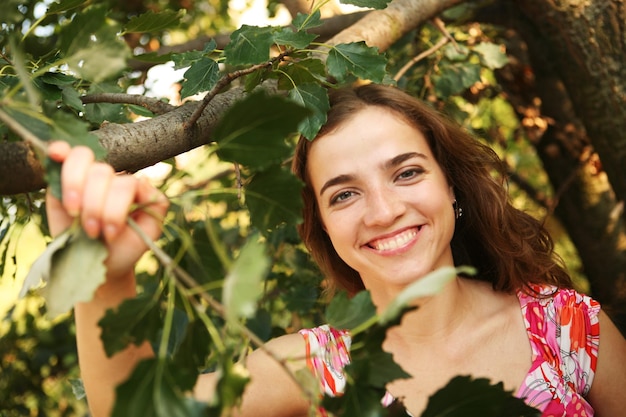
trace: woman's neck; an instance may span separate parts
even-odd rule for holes
[[[388,340],[400,339],[405,342],[431,340],[439,338],[443,339],[448,338],[459,330],[464,331],[466,323],[476,322],[477,316],[481,315],[484,291],[489,286],[484,283],[458,277],[445,285],[440,292],[432,296],[415,300],[416,310],[406,313],[402,319],[401,324],[388,332]],[[374,302],[377,306],[381,307],[373,295]]]

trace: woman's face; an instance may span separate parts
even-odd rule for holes
[[[368,106],[355,114],[335,130],[314,141],[308,155],[308,172],[317,201],[323,225],[340,257],[360,274],[366,288],[391,295],[420,277],[442,266],[453,266],[450,244],[454,231],[455,219],[452,205],[454,196],[441,168],[435,159],[422,133],[396,114],[382,107]]]

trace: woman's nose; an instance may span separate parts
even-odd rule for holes
[[[368,191],[367,205],[364,217],[364,223],[369,226],[373,226],[388,225],[392,223],[405,212],[405,205],[398,195],[387,187],[375,187]]]

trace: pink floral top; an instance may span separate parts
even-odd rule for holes
[[[596,368],[599,339],[598,313],[601,307],[596,301],[571,289],[561,289],[555,292],[555,288],[535,286],[534,290],[546,298],[529,295],[519,291],[518,296],[532,351],[532,365],[527,375],[516,393],[517,398],[523,398],[527,404],[542,411],[542,416],[569,416],[592,417],[595,413],[585,398],[591,386]],[[331,396],[340,395],[346,386],[342,368],[350,362],[349,354],[351,339],[348,332],[323,325],[316,328],[299,331],[305,338],[307,365],[319,379],[322,391]],[[387,406],[393,399],[388,392],[381,401]]]

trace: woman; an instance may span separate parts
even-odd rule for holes
[[[550,238],[539,222],[509,205],[505,188],[489,174],[503,169],[494,153],[420,102],[392,87],[370,85],[332,92],[328,122],[314,141],[300,140],[294,159],[294,171],[306,184],[303,194],[305,205],[301,235],[315,260],[336,286],[352,293],[367,288],[380,311],[406,286],[441,266],[472,265],[478,269],[477,277],[457,277],[436,296],[418,301],[421,308],[405,315],[400,325],[390,330],[383,346],[413,378],[392,382],[384,399],[401,398],[409,411],[417,417],[424,408],[428,397],[455,375],[466,374],[503,382],[505,387],[547,415],[575,415],[618,416],[622,411],[621,387],[626,381],[626,342],[595,301],[572,290],[570,278],[555,259]],[[82,375],[94,415],[107,415],[112,405],[114,388],[141,358],[153,355],[148,345],[132,347],[108,360],[103,353],[96,323],[107,309],[136,294],[132,267],[145,248],[125,225],[125,213],[132,202],[154,205],[153,212],[163,216],[168,204],[157,191],[130,176],[118,176],[106,165],[94,162],[90,151],[57,143],[50,146],[51,157],[64,163],[62,175],[63,204],[49,196],[48,210],[52,233],[56,234],[69,225],[73,216],[80,215],[85,230],[92,236],[102,236],[110,248],[107,282],[99,289],[93,301],[76,307],[77,329]],[[272,340],[268,346],[282,358],[301,358],[308,352],[307,361],[287,361],[295,371],[307,365],[318,377],[323,388],[332,395],[341,389],[341,366],[346,363],[350,337],[346,332],[324,326]],[[246,361],[252,380],[244,395],[241,415],[305,416],[309,407],[295,383],[263,351],[256,351]],[[215,382],[214,375],[201,375],[194,391],[198,399],[210,399]],[[141,213],[136,220],[153,239],[159,235],[157,220]]]

